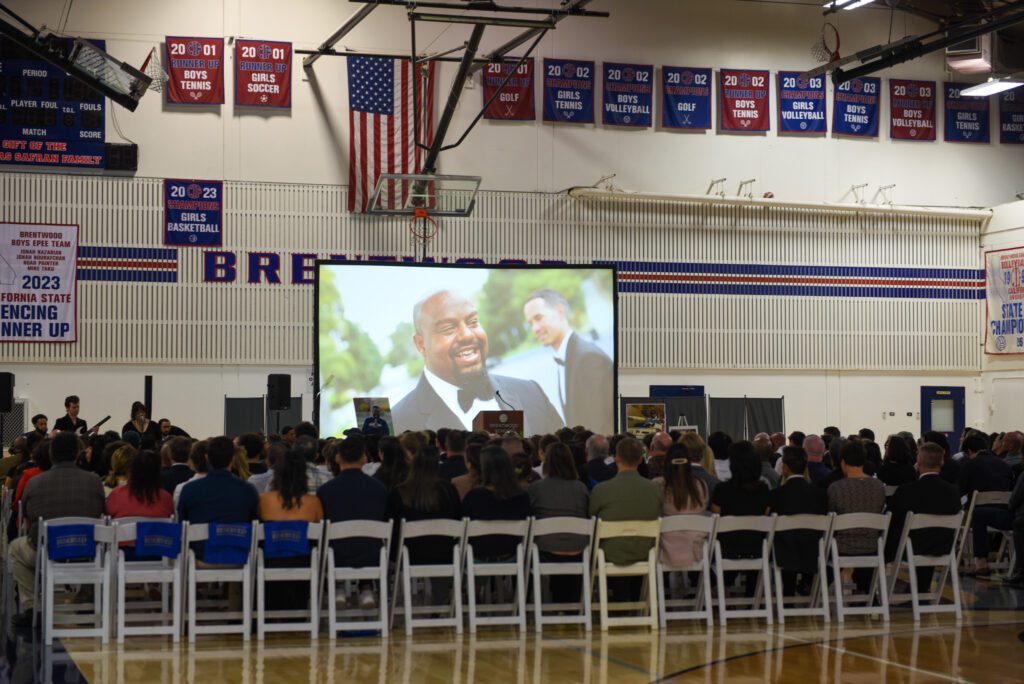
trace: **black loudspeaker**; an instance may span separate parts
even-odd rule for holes
[[[5,372],[0,373],[0,413],[7,413],[12,411],[14,406],[14,393],[15,377],[13,373]]]
[[[290,383],[291,377],[287,374],[269,374],[267,381],[267,396],[268,410],[275,411],[283,411],[290,409]]]

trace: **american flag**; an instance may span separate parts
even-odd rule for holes
[[[413,107],[419,106],[419,141],[428,146],[433,134],[434,62],[418,67],[420,77],[414,80],[410,61],[376,57],[349,57],[347,61],[350,126],[350,137],[348,210],[356,212],[366,212],[381,173],[420,173],[424,151],[416,147],[416,140]],[[390,207],[400,206],[403,200],[396,188],[387,188],[386,201]]]

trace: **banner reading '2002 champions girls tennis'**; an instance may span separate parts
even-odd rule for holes
[[[985,351],[989,354],[1024,354],[1024,246],[986,252],[986,287],[987,291],[986,340]]]

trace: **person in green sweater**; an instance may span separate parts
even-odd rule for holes
[[[614,477],[597,485],[591,494],[589,506],[590,515],[607,521],[656,520],[661,516],[663,501],[662,489],[638,473],[638,468],[643,459],[643,444],[632,436],[618,442],[614,458],[618,471]],[[602,547],[609,562],[620,565],[625,565],[645,560],[654,542],[650,539],[634,538],[604,540]]]

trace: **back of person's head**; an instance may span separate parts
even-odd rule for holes
[[[248,480],[251,474],[248,458],[245,449],[239,446],[235,446],[234,453],[229,471],[234,475],[244,480]]]
[[[165,448],[167,447],[172,463],[187,463],[189,458],[189,454],[191,447],[191,441],[185,437],[173,437],[168,442]]]
[[[465,459],[468,472],[472,473],[478,480],[481,465],[480,460],[481,454],[484,446],[477,442],[472,442],[467,447]]]
[[[905,439],[897,434],[888,436],[885,445],[884,461],[896,465],[907,465],[911,464],[912,460],[910,449]]]
[[[702,495],[702,486],[694,475],[692,469],[692,462],[690,458],[689,450],[684,444],[674,444],[669,448],[665,458],[664,471],[664,482],[666,494],[671,492],[673,503],[678,510],[692,507],[692,502],[698,501]]]
[[[365,447],[365,441],[359,436],[353,435],[346,438],[335,446],[335,452],[343,464],[354,465],[360,463],[366,454]]]
[[[207,456],[209,440],[200,440],[192,444],[189,454],[189,463],[193,470],[198,473],[206,473],[210,470]]]
[[[297,450],[306,459],[308,463],[314,463],[317,457],[318,441],[315,437],[306,435],[296,438],[293,445],[293,449]]]
[[[962,448],[965,453],[976,453],[987,449],[988,447],[987,442],[984,437],[976,433],[974,433],[964,439]]]
[[[465,434],[462,430],[452,429],[447,431],[445,439],[445,449],[448,454],[460,454],[464,453],[466,446],[466,441]]]
[[[280,440],[269,444],[267,454],[267,464],[269,468],[273,468],[276,463],[283,458],[286,453],[290,450],[288,443]]]
[[[604,461],[609,456],[609,444],[607,439],[604,435],[598,434],[594,434],[585,441],[585,448],[587,455],[590,460],[595,460]]]
[[[258,459],[262,457],[263,451],[264,441],[262,437],[255,433],[244,433],[238,437],[239,446],[245,449],[246,455],[249,460]]]
[[[691,466],[696,465],[700,465],[703,463],[704,453],[707,446],[704,441],[697,432],[687,431],[680,435],[677,445],[681,447],[685,450],[685,455]]]
[[[708,446],[713,450],[715,460],[727,460],[729,457],[729,448],[732,443],[731,437],[722,431],[717,431],[710,434],[707,441]]]
[[[788,438],[789,442],[794,446],[799,447],[803,447],[806,436],[804,432],[798,431],[794,431],[790,433]]]
[[[150,504],[154,503],[157,499],[161,486],[160,472],[161,468],[160,458],[157,452],[153,450],[142,450],[136,454],[129,469],[128,478],[128,487],[130,496],[138,501]]]
[[[394,467],[398,462],[405,463],[405,453],[401,444],[398,438],[391,436],[385,436],[380,439],[378,443],[378,450],[379,458],[382,464],[382,468],[389,469]]]
[[[948,439],[944,433],[932,430],[932,431],[925,432],[922,436],[922,443],[931,443],[939,445],[943,450],[947,460],[950,456],[950,452]]]
[[[635,468],[639,466],[643,459],[643,446],[641,442],[633,437],[626,437],[617,444],[615,455],[617,460],[622,464],[628,467]]]
[[[1019,431],[1012,431],[1006,433],[1003,438],[1003,446],[1006,453],[1016,453],[1021,452],[1024,447],[1024,435]]]
[[[572,429],[567,427],[563,427],[556,431],[555,435],[559,441],[566,442],[571,441],[573,437],[573,433]]]
[[[874,431],[869,428],[862,428],[858,431],[858,435],[861,439],[866,440],[875,441],[875,435]]]
[[[863,444],[851,440],[847,440],[840,449],[840,457],[843,463],[852,468],[863,468],[866,462],[866,452]]]
[[[667,433],[662,431],[655,434],[651,441],[651,455],[658,455],[666,453],[673,443],[671,436]]]
[[[79,453],[80,445],[77,437],[72,432],[61,432],[53,437],[49,450],[51,460],[54,464],[58,463],[71,462],[75,461]]]
[[[742,488],[754,488],[759,482],[761,474],[761,462],[754,449],[753,445],[747,441],[739,441],[728,445],[728,456],[731,476],[731,480]]]
[[[32,453],[32,461],[43,471],[47,471],[53,466],[52,453],[52,440],[47,438],[38,442],[35,446]]]
[[[221,470],[228,469],[231,465],[234,459],[235,451],[234,445],[230,439],[223,436],[210,439],[207,444],[206,455],[210,470]]]
[[[439,468],[439,454],[434,446],[425,446],[417,450],[411,462],[408,477],[397,487],[404,505],[415,510],[425,512],[436,512],[440,510],[442,505],[442,493],[438,474]]]
[[[111,480],[112,481],[119,477],[124,477],[128,475],[132,462],[139,451],[129,443],[116,450],[112,455],[110,472]]]
[[[544,453],[544,472],[546,477],[575,480],[579,477],[570,447],[561,443],[556,443],[549,446]]]
[[[413,459],[418,451],[424,446],[421,433],[406,431],[398,439],[401,446],[405,451],[410,459]]]
[[[937,444],[930,442],[925,442],[919,447],[917,457],[917,465],[919,470],[937,471],[942,467],[946,453],[942,445]]]
[[[274,463],[271,489],[280,495],[284,509],[300,508],[302,496],[307,493],[308,483],[307,462],[303,453],[296,449],[291,449]]]
[[[829,426],[823,429],[823,436],[827,435],[830,439],[832,438],[841,437],[841,432],[839,428],[835,426]]]
[[[527,486],[536,476],[534,469],[534,464],[531,458],[526,454],[522,452],[517,452],[510,455],[509,457],[513,467],[514,474],[521,486]],[[481,473],[482,471],[482,463],[481,465]]]
[[[754,450],[758,457],[762,462],[772,462],[775,452],[775,448],[770,438],[765,440],[755,440],[753,443]]]
[[[436,441],[435,446],[440,450],[447,451],[447,439],[448,433],[452,431],[452,429],[445,427],[440,427],[436,433]]]
[[[807,457],[804,449],[799,447],[788,446],[783,448],[782,457],[783,464],[789,471],[792,475],[801,475],[805,474],[807,466]]]
[[[480,458],[481,464],[480,484],[492,490],[498,498],[503,500],[511,498],[522,493],[512,459],[502,447],[487,447],[482,450]]]
[[[135,447],[139,447],[142,441],[142,437],[140,433],[134,430],[128,430],[123,433],[122,437],[124,441],[131,445]]]
[[[295,438],[297,439],[301,437],[309,437],[315,440],[319,437],[318,431],[315,425],[308,421],[304,421],[295,426],[294,430]]]
[[[523,441],[519,436],[512,434],[507,434],[501,440],[501,446],[510,457],[520,453],[525,454],[526,452],[523,445]]]

